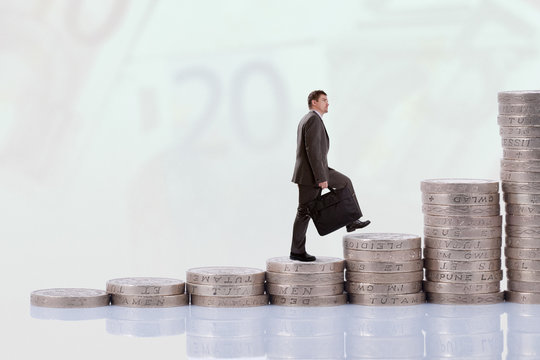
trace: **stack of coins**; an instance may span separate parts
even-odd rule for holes
[[[424,263],[426,279],[423,286],[429,302],[443,304],[494,304],[504,300],[504,293],[500,291],[500,283],[502,279],[501,260],[501,245],[502,219],[500,215],[499,196],[499,185],[497,181],[470,179],[435,179],[422,181],[421,185],[424,217]]]
[[[522,303],[533,303],[540,304],[540,91],[510,91],[498,93],[499,109],[498,121],[503,147],[503,158],[501,162],[501,171],[502,187],[506,204],[506,246],[505,251],[508,282],[506,296],[507,301]]]
[[[145,277],[135,277],[131,278],[120,278],[107,281],[106,286],[107,293],[111,294],[111,304],[125,307],[144,308],[160,308],[182,306],[188,305],[188,297],[185,293],[185,284],[183,280],[165,278]]]
[[[343,259],[328,257],[319,257],[313,262],[303,262],[291,260],[287,257],[278,257],[267,260],[267,270],[266,274],[267,282],[267,291],[270,295],[270,304],[289,306],[330,306],[346,304],[347,300],[346,294],[344,294],[344,282],[343,277],[344,267],[344,263]]]
[[[243,307],[262,306],[268,304],[268,297],[265,293],[265,274],[263,270],[254,268],[236,267],[225,267],[206,267],[189,269],[187,272],[187,290],[191,298],[191,304],[195,305],[211,307],[229,307],[236,308]]]
[[[504,335],[501,325],[501,318],[505,311],[503,303],[480,306],[473,305],[453,306],[444,306],[432,304],[426,307],[426,317],[424,323],[426,359],[502,359],[504,347]]]
[[[421,240],[419,236],[414,235],[390,233],[364,233],[345,235],[343,239],[344,255],[346,262],[346,288],[350,304],[389,306],[421,304],[425,302],[425,295],[422,291],[422,277]]]

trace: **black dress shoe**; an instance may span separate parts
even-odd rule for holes
[[[357,230],[355,229],[360,229],[365,227],[369,225],[371,223],[369,220],[363,221],[357,220],[347,225],[346,228],[347,232],[351,232]]]
[[[296,260],[306,262],[311,262],[316,260],[316,257],[312,255],[311,255],[306,252],[302,254],[295,254],[291,252],[290,255],[290,259],[292,260]]]

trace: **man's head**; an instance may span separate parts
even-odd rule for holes
[[[327,95],[324,91],[320,90],[315,90],[310,93],[308,97],[308,103],[309,109],[314,110],[315,110],[321,114],[321,115],[327,113],[329,104],[328,102]]]

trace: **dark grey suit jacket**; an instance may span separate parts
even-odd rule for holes
[[[327,155],[329,148],[329,138],[323,122],[320,116],[314,111],[309,111],[301,120],[298,126],[297,137],[297,144],[296,161],[292,181],[295,183],[303,185],[316,185],[329,179],[328,173],[329,169],[327,159]]]

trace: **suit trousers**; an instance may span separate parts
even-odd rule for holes
[[[301,254],[305,253],[306,234],[310,219],[309,212],[307,207],[308,203],[316,199],[319,193],[320,188],[316,185],[304,185],[298,184],[299,192],[299,203],[295,220],[293,226],[293,233],[292,238],[291,253],[297,254]],[[353,186],[351,181],[348,177],[333,169],[329,169],[328,187],[340,189],[348,186],[352,193],[355,194]]]

